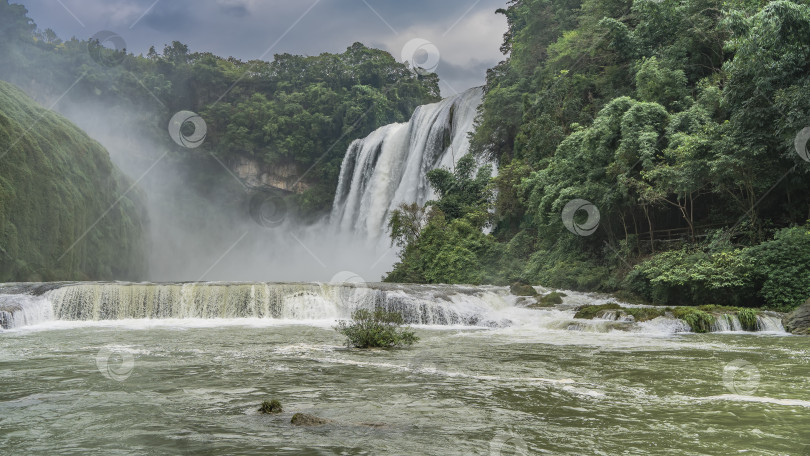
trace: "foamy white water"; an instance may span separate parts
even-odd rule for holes
[[[515,331],[578,333],[630,333],[661,336],[690,332],[686,322],[670,317],[662,317],[640,323],[627,319],[616,319],[616,313],[591,320],[573,318],[576,310],[581,305],[603,304],[609,300],[608,296],[568,291],[561,305],[550,308],[529,308],[534,299],[510,295],[508,287],[488,286],[393,284],[377,283],[235,283],[213,282],[187,283],[135,283],[79,282],[54,284],[8,284],[0,287],[0,328],[64,329],[83,325],[139,328],[164,327],[269,326],[290,325],[330,326],[340,319],[349,319],[355,310],[381,308],[401,315],[406,323],[424,328],[511,328]],[[777,315],[759,314],[758,330],[763,333],[785,334]],[[727,323],[715,325],[716,332],[743,332],[739,324],[732,324],[736,316],[727,315],[716,319]]]

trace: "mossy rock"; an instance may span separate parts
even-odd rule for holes
[[[313,415],[302,413],[295,413],[291,419],[291,424],[298,426],[318,426],[327,424],[331,422],[331,420],[326,419],[318,417]]]
[[[261,413],[268,414],[277,414],[283,412],[283,410],[280,401],[276,400],[272,400],[268,401],[263,401],[259,410]]]
[[[550,308],[555,307],[555,304],[542,301],[542,298],[538,297],[537,296],[536,301],[536,302],[526,307],[529,308],[535,309],[540,308]]]
[[[541,297],[538,301],[539,304],[548,305],[554,305],[563,303],[563,294],[558,292],[552,292],[548,294]]]
[[[666,312],[666,308],[645,307],[631,308],[627,307],[622,309],[624,313],[633,316],[636,322],[642,322],[651,320],[658,317],[663,316]]]
[[[530,285],[525,283],[519,282],[514,282],[510,287],[510,293],[516,296],[535,296],[538,294],[534,288]]]
[[[578,308],[574,318],[581,319],[592,319],[596,317],[600,312],[607,310],[617,310],[622,308],[619,304],[615,303],[608,303],[600,305],[589,305],[583,306]]]

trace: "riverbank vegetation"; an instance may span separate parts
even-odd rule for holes
[[[677,306],[711,303],[738,306],[762,306],[784,311],[794,308],[810,296],[810,283],[803,279],[810,267],[810,183],[805,128],[810,126],[810,8],[805,2],[721,0],[512,0],[503,11],[510,25],[501,48],[508,57],[488,73],[485,97],[472,141],[473,153],[495,159],[499,175],[484,186],[469,169],[430,180],[439,200],[427,204],[423,223],[405,237],[393,222],[392,238],[405,246],[387,281],[509,284],[518,281],[582,290],[623,291],[653,303]],[[566,228],[561,216],[566,205],[577,198],[593,205],[599,216],[580,210]]]

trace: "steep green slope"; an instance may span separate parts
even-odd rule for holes
[[[132,184],[113,166],[106,150],[65,118],[43,108],[14,86],[0,80],[0,281],[69,280],[92,279],[136,279],[144,273],[144,225],[146,217],[140,194],[134,189],[125,194]]]

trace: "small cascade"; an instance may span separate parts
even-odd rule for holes
[[[785,331],[784,327],[782,323],[782,318],[779,314],[768,312],[762,312],[757,315],[757,330],[764,332],[783,332]]]
[[[289,320],[319,320],[348,319],[354,310],[380,308],[401,314],[406,323],[428,325],[473,325],[496,326],[498,322],[487,320],[486,315],[493,310],[491,301],[500,301],[502,307],[509,306],[493,288],[448,286],[419,287],[378,284],[373,285],[316,283],[196,283],[178,284],[107,284],[85,283],[66,286],[43,294],[53,305],[53,316],[60,320],[83,320],[87,321],[133,319],[190,318],[265,318]]]
[[[469,134],[473,129],[478,107],[482,101],[483,89],[478,87],[435,103],[418,107],[408,123],[385,125],[364,138],[354,141],[348,149],[341,167],[338,184],[329,223],[337,230],[375,242],[384,237],[386,224],[390,213],[402,203],[416,203],[422,205],[434,196],[426,177],[428,172],[437,168],[452,169],[458,160],[469,151]]]
[[[43,297],[26,294],[0,294],[0,329],[9,329],[32,325],[53,319],[52,306],[50,301]]]
[[[716,317],[713,325],[712,326],[712,332],[743,331],[742,325],[737,315],[729,314],[723,314]]]

